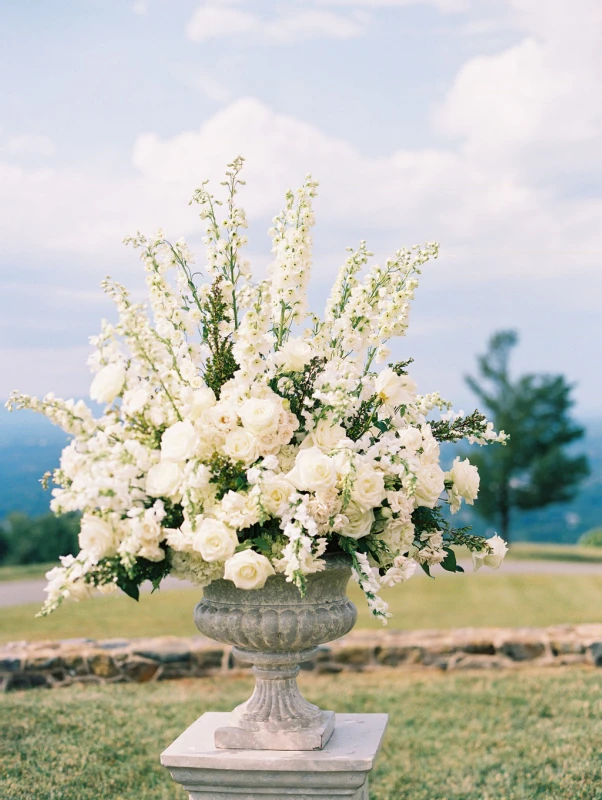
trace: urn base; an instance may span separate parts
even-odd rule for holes
[[[215,729],[214,740],[217,749],[257,750],[299,751],[322,750],[329,740],[334,730],[335,724],[335,713],[331,711],[322,711],[321,718],[314,727],[297,730],[282,730],[278,731],[262,730],[247,730],[236,725],[236,715],[232,715],[232,725]]]

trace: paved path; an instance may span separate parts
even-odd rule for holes
[[[527,560],[508,560],[500,570],[498,574],[544,574],[567,575],[597,575],[602,577],[602,563],[593,563]],[[29,580],[0,582],[0,607],[19,605],[27,603],[42,603],[45,597],[44,591],[45,581],[38,579]],[[193,588],[191,584],[169,577],[162,584],[162,590],[179,590]],[[471,562],[460,562],[467,572],[472,570]],[[150,591],[150,583],[142,586],[142,591]],[[437,576],[450,574],[438,571]],[[483,567],[482,572],[490,572]],[[423,574],[421,570],[416,575]]]

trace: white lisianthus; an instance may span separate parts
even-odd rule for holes
[[[181,462],[190,458],[194,455],[198,440],[198,435],[192,423],[187,420],[178,422],[166,429],[161,438],[161,459],[164,461]]]
[[[394,408],[403,405],[407,405],[415,401],[416,385],[414,381],[407,375],[398,375],[390,368],[385,368],[377,377],[375,383],[375,392],[386,408]]]
[[[430,508],[434,508],[444,488],[445,473],[437,463],[427,463],[421,464],[416,473],[416,477],[418,482],[415,493],[415,498],[419,501],[418,504],[423,505]]]
[[[492,552],[472,552],[474,570],[475,572],[483,566],[486,566],[493,569],[498,569],[502,563],[508,550],[507,543],[497,534],[487,540],[489,546]]]
[[[99,517],[86,514],[82,518],[79,536],[78,538],[81,549],[97,561],[116,552],[116,548],[115,533],[110,523]]]
[[[206,562],[224,561],[234,555],[238,543],[237,533],[222,522],[216,519],[208,518],[204,518],[201,523],[194,538],[192,546],[194,550],[200,553]]]
[[[129,390],[124,393],[122,403],[122,409],[125,414],[130,415],[139,413],[149,401],[148,391],[144,388],[138,388],[136,389]]]
[[[414,451],[418,450],[422,446],[423,442],[422,434],[417,428],[411,427],[408,427],[397,430],[397,438],[401,444],[401,446],[409,450]]]
[[[146,479],[146,493],[152,497],[172,497],[177,494],[183,477],[183,473],[178,463],[164,461],[160,463],[152,466],[148,471]]]
[[[203,387],[193,392],[188,415],[192,420],[196,420],[207,410],[216,404],[216,398],[213,390],[208,387]]]
[[[344,428],[338,423],[333,423],[327,419],[320,419],[313,430],[303,441],[301,446],[303,450],[310,447],[317,447],[328,453],[347,440],[347,434]]]
[[[242,462],[246,468],[258,459],[259,453],[259,446],[256,437],[250,432],[239,427],[227,433],[223,449],[227,456],[234,462]]]
[[[311,360],[313,356],[313,352],[311,346],[308,341],[297,337],[291,337],[287,341],[279,350],[276,355],[276,363],[286,371],[291,372],[301,371]]]
[[[347,519],[347,523],[341,527],[339,534],[356,540],[369,534],[375,519],[373,509],[365,510],[352,501],[347,506],[343,513]]]
[[[290,481],[283,477],[277,476],[277,477],[263,481],[261,485],[261,493],[262,503],[268,513],[275,517],[282,517],[288,509],[289,499],[295,488]]]
[[[265,436],[271,433],[277,433],[280,418],[281,406],[276,402],[268,398],[251,398],[244,401],[239,410],[239,415],[244,428],[257,436]]]
[[[385,486],[383,473],[366,466],[362,466],[356,473],[351,492],[351,498],[358,506],[364,510],[376,507],[380,505],[385,495]]]
[[[465,499],[468,504],[472,505],[477,497],[479,489],[480,479],[477,467],[471,464],[468,459],[462,460],[458,457],[456,457],[450,470],[445,477],[453,482],[453,487],[458,494]]]
[[[90,387],[90,398],[100,403],[111,403],[120,393],[124,385],[126,373],[125,367],[122,362],[105,365],[95,376]]]
[[[259,589],[263,587],[270,576],[275,574],[275,570],[269,560],[264,556],[252,550],[243,550],[226,561],[224,573],[224,578],[233,582],[237,588],[246,590]]]
[[[317,491],[321,489],[329,489],[336,483],[337,474],[333,460],[316,447],[312,447],[304,450],[300,450],[296,457],[294,469],[289,473],[288,478],[298,489],[306,491]]]
[[[496,534],[489,539],[487,539],[487,543],[491,549],[491,553],[481,552],[473,552],[472,557],[472,561],[475,572],[482,567],[488,567],[491,569],[499,569],[508,551],[508,546],[504,540]]]

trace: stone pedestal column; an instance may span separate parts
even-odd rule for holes
[[[230,713],[211,712],[204,714],[161,754],[161,763],[168,768],[173,778],[188,791],[190,800],[266,800],[280,798],[295,798],[299,800],[345,798],[349,800],[368,800],[368,777],[380,748],[388,718],[386,714],[337,714],[334,732],[323,749],[314,751],[217,749],[214,742],[215,730],[231,725]]]

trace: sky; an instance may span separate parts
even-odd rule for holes
[[[9,0],[1,5],[0,103],[0,398],[14,389],[37,394],[86,396],[88,339],[113,312],[98,286],[107,273],[142,294],[144,274],[136,253],[120,244],[126,234],[164,228],[169,238],[187,237],[203,269],[200,219],[187,202],[203,179],[209,178],[217,190],[226,164],[239,154],[246,156],[246,185],[240,196],[250,218],[248,254],[261,278],[270,259],[269,224],[282,205],[284,194],[310,173],[319,181],[311,305],[319,312],[349,246],[366,239],[378,262],[400,247],[437,239],[441,244],[440,260],[425,267],[412,311],[408,335],[393,346],[396,358],[414,357],[413,374],[422,392],[438,390],[459,409],[472,410],[475,402],[463,382],[494,330],[516,328],[521,338],[512,364],[515,372],[563,372],[574,384],[579,416],[601,416],[602,268],[602,4],[597,0],[305,0],[246,2],[167,0],[64,0],[60,3]]]

